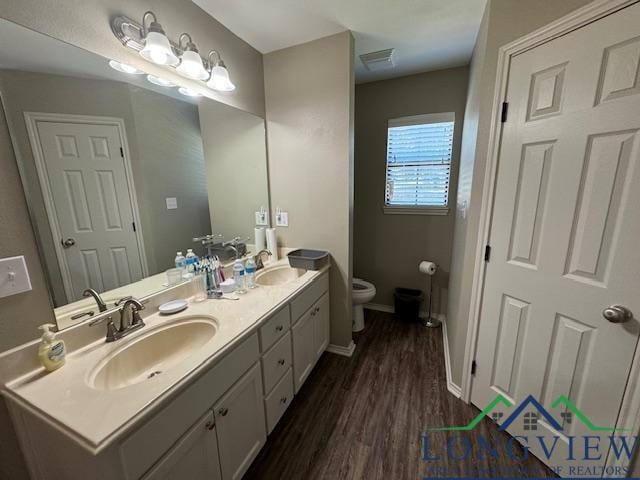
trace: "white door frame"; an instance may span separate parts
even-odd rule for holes
[[[493,211],[493,203],[502,134],[502,124],[500,120],[502,104],[506,97],[506,92],[509,76],[509,68],[512,57],[543,44],[611,14],[640,0],[597,0],[537,30],[499,48],[490,128],[479,225],[479,233],[476,246],[474,275],[471,294],[471,299],[463,368],[461,399],[470,404],[472,380],[471,368],[476,352],[486,267],[484,256],[485,247],[489,242],[490,230]],[[637,347],[633,361],[631,376],[625,392],[617,426],[631,429],[635,432],[640,431],[640,352]],[[614,462],[609,459],[608,464]]]
[[[140,257],[143,278],[149,275],[138,204],[131,165],[131,158],[126,133],[124,120],[120,118],[96,116],[34,112],[24,112],[26,126],[35,162],[39,182],[42,192],[49,225],[54,241],[54,248],[60,269],[67,301],[72,301],[74,295],[73,293],[72,278],[61,243],[59,241],[62,237],[61,229],[55,212],[54,201],[47,172],[45,158],[37,128],[38,122],[47,122],[108,125],[117,127],[123,151],[123,158],[127,182],[136,230],[135,234]]]

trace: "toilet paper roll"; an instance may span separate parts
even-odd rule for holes
[[[267,249],[272,253],[271,260],[275,262],[279,259],[278,254],[276,232],[275,228],[267,228],[266,231],[266,237]]]
[[[426,261],[422,261],[419,265],[419,271],[424,274],[431,275],[435,274],[436,270],[437,270],[437,266],[434,262]]]
[[[264,227],[254,228],[255,246],[256,253],[257,253],[266,248],[266,233]]]

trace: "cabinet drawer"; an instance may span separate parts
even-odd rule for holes
[[[127,480],[137,479],[152,465],[233,385],[259,358],[258,340],[255,333],[238,346],[217,364],[192,383],[182,392],[170,400],[168,404],[146,423],[136,430],[120,444],[120,454]]]
[[[286,306],[273,315],[260,329],[260,341],[261,351],[265,352],[280,338],[286,333],[290,326],[290,320],[289,305]]]
[[[262,362],[264,393],[266,394],[270,392],[291,365],[292,363],[291,338],[291,334],[288,330],[286,335],[277,342],[267,353],[263,355]]]
[[[315,281],[294,299],[290,302],[291,308],[291,314],[292,324],[295,324],[306,311],[329,289],[329,281],[328,272],[325,272],[320,278]]]
[[[267,425],[267,433],[270,434],[290,404],[293,398],[293,378],[292,369],[290,368],[274,389],[265,399],[265,405]]]

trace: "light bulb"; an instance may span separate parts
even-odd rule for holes
[[[147,60],[160,65],[172,65],[174,66],[178,64],[178,58],[174,53],[167,37],[161,31],[150,31],[146,36],[144,48],[140,51],[140,55]]]
[[[197,51],[191,50],[187,50],[182,54],[180,65],[176,68],[177,72],[186,77],[198,80],[205,80],[210,76],[203,65],[202,60]]]
[[[220,91],[231,91],[235,90],[235,85],[230,81],[229,74],[225,66],[219,63],[219,64],[212,68],[210,79],[206,85],[215,90]]]

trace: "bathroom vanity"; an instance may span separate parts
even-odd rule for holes
[[[22,372],[17,366],[34,351],[35,341],[0,358],[18,377],[6,382],[3,391],[33,479],[140,479],[199,478],[232,480],[243,476],[329,343],[329,268],[316,272],[291,269],[284,259],[260,271],[264,284],[235,301],[211,300],[191,304],[183,313],[163,317],[157,311],[158,302],[188,293],[189,284],[182,285],[151,298],[143,312],[146,326],[125,338],[108,344],[104,340],[104,325],[89,327],[86,323],[61,332],[70,350],[65,367],[47,374],[41,367]]]

